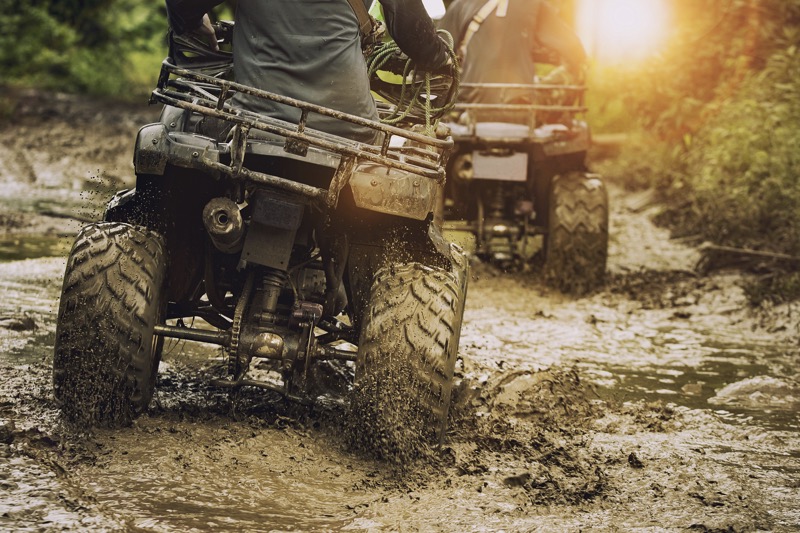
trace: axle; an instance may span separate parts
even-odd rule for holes
[[[174,338],[217,345],[225,347],[230,346],[231,334],[227,331],[211,331],[194,328],[160,325],[155,325],[154,334],[164,337]],[[268,359],[282,360],[283,340],[277,333],[267,332],[260,332],[259,334],[253,335],[246,339],[253,356]],[[335,348],[325,345],[316,345],[311,356],[311,360],[356,360],[355,352]]]

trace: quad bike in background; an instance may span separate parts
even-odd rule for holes
[[[108,204],[103,221],[82,228],[68,258],[57,322],[53,376],[55,396],[67,417],[94,425],[121,426],[144,411],[152,398],[165,339],[181,339],[220,346],[226,357],[228,374],[212,380],[213,385],[235,390],[248,385],[278,391],[295,400],[313,401],[318,367],[332,361],[355,368],[351,394],[359,424],[389,431],[399,426],[441,438],[449,407],[468,276],[464,252],[444,239],[432,216],[445,180],[445,167],[453,140],[412,132],[407,122],[391,126],[232,82],[230,52],[215,52],[172,36],[170,57],[165,60],[151,101],[163,104],[160,121],[140,128],[134,149],[136,188],[119,192]],[[314,113],[374,129],[378,143],[366,144],[307,128],[308,117]],[[299,121],[288,123],[232,106],[229,98],[239,91],[299,109]],[[228,133],[220,138],[204,134],[210,122]],[[233,25],[217,28],[220,36]]]
[[[602,283],[607,259],[608,235],[608,196],[602,177],[587,170],[586,157],[590,144],[590,133],[586,122],[578,117],[587,110],[583,105],[584,86],[550,82],[525,84],[461,84],[462,89],[477,89],[488,92],[515,91],[521,104],[457,103],[454,123],[449,124],[456,147],[449,164],[444,209],[445,231],[482,259],[506,266],[523,264],[535,257],[543,259],[545,281],[564,292],[583,294]],[[497,116],[505,116],[507,121],[497,121]]]

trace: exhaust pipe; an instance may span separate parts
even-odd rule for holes
[[[221,252],[231,254],[241,251],[244,238],[244,223],[239,208],[236,203],[227,198],[219,197],[209,201],[203,209],[203,221],[206,229],[215,247]]]

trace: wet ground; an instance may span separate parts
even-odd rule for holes
[[[3,207],[0,231],[0,503],[0,530],[257,531],[606,531],[800,531],[800,310],[796,305],[756,309],[747,306],[738,271],[699,277],[693,272],[698,252],[675,241],[649,221],[658,208],[613,186],[609,280],[602,290],[578,300],[542,287],[534,272],[508,274],[478,264],[470,289],[460,350],[458,393],[446,445],[418,463],[401,468],[369,459],[350,449],[342,434],[346,411],[335,404],[304,407],[260,391],[247,391],[234,398],[207,385],[219,365],[219,353],[191,343],[173,343],[165,350],[156,397],[149,412],[128,429],[82,433],[61,423],[49,389],[55,317],[67,246],[79,223],[64,216],[76,208],[86,219],[97,215],[103,196],[130,180],[130,150],[137,125],[154,119],[154,110],[95,106],[70,98],[47,100],[34,96],[12,126],[0,128],[0,183]]]

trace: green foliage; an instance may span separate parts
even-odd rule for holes
[[[628,83],[637,83],[635,76],[617,67],[604,67],[600,65],[595,65],[590,69],[587,79],[588,90],[585,96],[585,103],[588,109],[586,117],[594,133],[618,133],[632,131],[637,125],[635,115],[631,113],[629,98],[621,89],[622,85]]]
[[[0,65],[6,81],[73,92],[125,96],[131,89],[129,82],[130,64],[128,59],[131,53],[146,52],[160,56],[164,54],[156,36],[164,33],[166,27],[165,16],[160,4],[130,0],[32,0],[22,1],[0,0],[0,8],[4,14],[0,21]],[[160,59],[154,57],[154,71]]]
[[[692,183],[696,204],[711,240],[737,246],[753,246],[800,255],[800,89],[795,80],[800,79],[800,55],[793,44],[785,49],[777,51],[769,58],[763,70],[748,77],[735,99],[716,103],[712,108],[716,115],[697,135],[686,155],[687,166],[693,172]]]
[[[762,69],[781,40],[780,35],[800,9],[799,0],[674,0],[677,30],[670,46],[642,72],[635,72],[635,79],[627,79],[623,91],[633,110],[643,126],[663,139],[674,142],[699,129],[709,117],[709,110],[705,107],[712,102],[722,102],[735,98],[742,84],[749,75]]]
[[[627,149],[614,171],[628,178],[628,183],[637,186],[655,186],[671,200],[672,209],[665,216],[680,235],[692,234],[721,245],[745,247],[800,256],[800,61],[800,0],[676,0],[683,29],[681,38],[643,73],[620,74],[621,98],[631,107],[643,139],[649,139]],[[800,297],[800,284],[796,275],[766,277],[762,283],[756,283],[749,291],[754,300]]]

